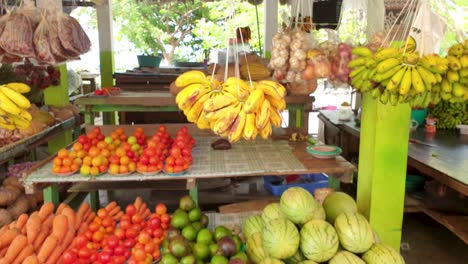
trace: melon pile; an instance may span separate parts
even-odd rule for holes
[[[290,264],[312,264],[317,263],[344,264],[378,264],[382,263],[405,264],[404,260],[400,254],[389,246],[378,242],[375,233],[366,218],[357,212],[357,207],[355,201],[345,193],[335,192],[329,195],[321,206],[307,190],[299,187],[292,187],[283,193],[279,203],[273,203],[266,206],[261,215],[250,216],[243,224],[243,234],[246,241],[246,251],[251,260],[255,263],[266,264],[279,264],[283,263]]]

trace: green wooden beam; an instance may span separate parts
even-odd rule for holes
[[[60,202],[59,196],[58,185],[57,183],[52,183],[54,184],[51,184],[47,187],[43,189],[43,195],[44,203],[47,202],[52,202],[57,207]]]
[[[366,93],[363,97],[361,127],[357,201],[360,212],[367,216],[371,224],[383,241],[399,251],[400,247],[404,205],[406,171],[408,150],[410,114],[410,108],[408,104],[401,104],[396,106],[384,105]]]
[[[114,86],[114,81],[113,77],[114,71],[114,55],[112,51],[101,51],[100,53],[100,57],[101,81],[101,85],[102,87],[109,86]]]

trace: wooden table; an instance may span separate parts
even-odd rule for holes
[[[422,173],[453,189],[468,197],[468,136],[459,134],[458,131],[446,131],[440,130],[433,134],[429,134],[425,133],[424,129],[421,128],[411,132],[410,138],[418,140],[433,145],[429,146],[416,143],[409,143],[408,152],[408,166],[418,169]],[[327,131],[333,130],[334,125],[338,131],[337,134],[333,132],[328,140],[344,148],[348,148],[346,141],[353,137],[359,142],[360,132],[359,127],[354,119],[349,121],[340,121],[337,116],[337,112],[332,110],[325,110],[320,111],[319,118],[324,124],[321,126],[325,135]],[[419,209],[446,227],[460,237],[464,242],[468,244],[468,216],[459,216],[438,212],[420,204]],[[352,150],[346,149],[348,153],[356,150]]]
[[[168,91],[122,91],[118,96],[98,97],[92,95],[79,98],[74,102],[81,107],[84,112],[86,124],[94,124],[93,113],[98,112],[112,113],[115,112],[176,112],[180,111],[175,101],[175,97]],[[289,127],[298,128],[308,128],[308,114],[311,110],[314,97],[306,96],[286,96],[287,108],[289,112]]]

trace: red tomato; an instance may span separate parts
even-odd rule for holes
[[[163,230],[167,230],[169,227],[169,223],[161,223],[161,227]]]
[[[127,251],[126,247],[122,246],[117,246],[114,250],[114,255],[119,256],[123,256],[125,252],[126,251]]]
[[[112,259],[112,263],[115,264],[124,264],[126,260],[127,259],[123,256],[114,256]]]
[[[110,263],[111,259],[111,255],[110,254],[105,252],[100,252],[102,253],[99,253],[97,258],[98,260],[99,261],[103,263]]]
[[[178,148],[183,149],[185,147],[185,143],[182,141],[177,140],[176,143],[177,147],[180,147]]]
[[[155,229],[152,234],[153,236],[154,237],[159,238],[163,237],[164,232],[162,231],[164,230],[157,228],[159,229]]]
[[[125,212],[126,210],[126,214],[130,216],[130,217],[136,214],[137,210],[135,206],[136,205],[131,204],[127,206]]]
[[[82,235],[78,235],[75,239],[75,247],[80,248],[85,247],[88,242],[88,238],[85,235],[81,234]]]
[[[181,156],[181,149],[178,147],[172,147],[170,151],[170,155],[174,157],[175,158],[177,158]]]
[[[129,238],[125,240],[124,243],[124,247],[128,248],[129,249],[133,247],[136,243],[135,239],[134,239]]]
[[[155,217],[148,220],[148,227],[152,230],[154,230],[160,227],[161,226],[161,222],[160,218]]]
[[[152,254],[154,251],[156,247],[154,242],[150,239],[146,244],[145,242],[144,251],[147,253]]]
[[[142,216],[140,214],[136,214],[132,216],[132,223],[135,224],[140,224],[143,220]]]
[[[85,247],[84,247],[80,249],[79,248],[78,254],[79,258],[84,259],[90,259],[92,255],[92,251],[89,249]]]
[[[169,156],[168,158],[167,156],[166,163],[168,166],[174,166],[175,164],[175,157],[171,156]]]
[[[92,232],[89,230],[87,230],[84,234],[88,241],[92,239],[93,232]]]
[[[118,235],[113,235],[109,237],[108,236],[107,243],[108,247],[113,249],[117,247],[119,245],[119,241],[120,239],[116,236]]]
[[[115,236],[120,240],[124,239],[125,237],[125,233],[123,229],[118,229],[114,231]]]
[[[165,213],[161,215],[161,222],[164,223],[169,223],[171,219],[170,217],[171,216],[166,213]]]
[[[126,230],[130,228],[131,226],[131,221],[129,220],[121,220],[120,223],[120,227],[122,230]]]
[[[111,257],[114,253],[114,250],[106,245],[107,246],[103,246],[101,251],[102,253],[106,253],[110,255]]]
[[[167,209],[166,205],[162,203],[158,203],[155,207],[155,213],[158,215],[162,215],[167,213]]]
[[[146,259],[146,251],[145,253],[144,249],[135,249],[132,254],[132,256],[136,259],[134,260],[141,261],[142,261]]]
[[[74,262],[78,259],[78,255],[74,252],[72,250],[68,250],[64,252],[61,259],[63,264],[69,264],[76,263]]]
[[[152,256],[154,260],[158,260],[161,256],[161,253],[159,249],[156,249],[152,254]]]

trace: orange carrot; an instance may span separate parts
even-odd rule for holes
[[[136,207],[137,211],[139,211],[139,209],[143,203],[143,201],[141,197],[139,196],[137,197],[136,198],[134,202],[134,206]]]
[[[145,219],[149,218],[150,214],[151,216],[151,212],[147,207],[146,209],[142,214],[142,218]]]
[[[40,264],[38,259],[36,255],[32,255],[28,257],[21,263],[24,264]]]
[[[120,212],[118,212],[114,217],[113,215],[112,219],[116,220],[121,218],[124,214],[121,210]]]
[[[38,213],[42,220],[44,220],[51,214],[52,214],[55,208],[54,204],[51,202],[45,202],[41,207]]]
[[[146,203],[143,203],[138,210],[137,213],[141,215],[144,213],[147,208],[147,207]]]
[[[6,247],[0,250],[0,258],[3,258],[5,255],[8,249],[8,247]]]
[[[83,233],[87,230],[88,226],[88,224],[84,222],[82,223],[81,224],[76,233],[78,235],[82,234]]]
[[[34,242],[33,241],[34,250],[37,252],[40,248],[47,237],[49,236],[50,230],[49,228],[42,228]]]
[[[53,220],[52,233],[59,241],[58,240],[59,244],[64,238],[69,228],[69,226],[67,218],[65,215],[56,215]]]
[[[96,216],[97,215],[93,212],[91,212],[87,217],[85,220],[86,223],[90,224]]]
[[[77,230],[69,228],[62,241],[61,244],[63,248],[67,248],[74,238]]]
[[[34,249],[32,245],[31,244],[27,244],[20,252],[19,254],[14,260],[12,264],[20,264],[29,256],[33,254],[34,254]]]
[[[45,263],[46,264],[54,264],[58,263],[59,258],[60,258],[63,251],[63,247],[61,245],[57,245],[50,255]]]
[[[114,201],[112,201],[112,202],[108,204],[105,208],[106,211],[109,212],[116,207],[117,207],[117,203]]]
[[[48,236],[42,245],[39,251],[37,256],[40,263],[44,263],[51,254],[57,245],[58,243],[58,238],[52,234]]]
[[[72,208],[68,207],[66,208],[64,208],[61,214],[67,217],[69,228],[76,230],[75,226],[76,214],[74,210]]]
[[[0,249],[5,248],[3,247],[8,247],[13,240],[19,235],[19,231],[15,228],[14,229],[10,229],[1,234],[0,235]]]
[[[63,210],[64,209],[68,207],[70,207],[65,203],[60,203],[58,207],[57,208],[55,213],[57,214],[61,214],[61,213]]]
[[[26,236],[22,235],[18,235],[11,243],[2,261],[6,261],[3,263],[12,263],[15,259],[20,253],[27,244],[27,240]],[[1,260],[0,263],[2,263]]]
[[[108,211],[108,215],[112,217],[113,216],[117,214],[117,213],[121,211],[121,208],[118,206],[117,206],[112,209],[113,210]]]
[[[50,214],[46,219],[47,220],[44,220],[42,225],[40,229],[45,228],[51,229],[52,227],[53,221],[55,216],[54,214]]]
[[[18,221],[15,220],[10,223],[9,224],[9,228],[12,229],[10,228],[15,228],[16,226],[16,222]]]
[[[42,221],[38,214],[35,214],[33,213],[26,223],[26,233],[28,240],[28,241],[31,245],[37,237],[41,229]]]
[[[21,214],[18,218],[16,223],[16,227],[20,230],[26,225],[28,218],[29,218],[27,214],[23,213],[25,214]]]
[[[89,204],[86,202],[84,202],[79,208],[76,214],[75,225],[75,229],[78,229],[80,225],[84,218],[84,214],[86,213],[89,208]]]

